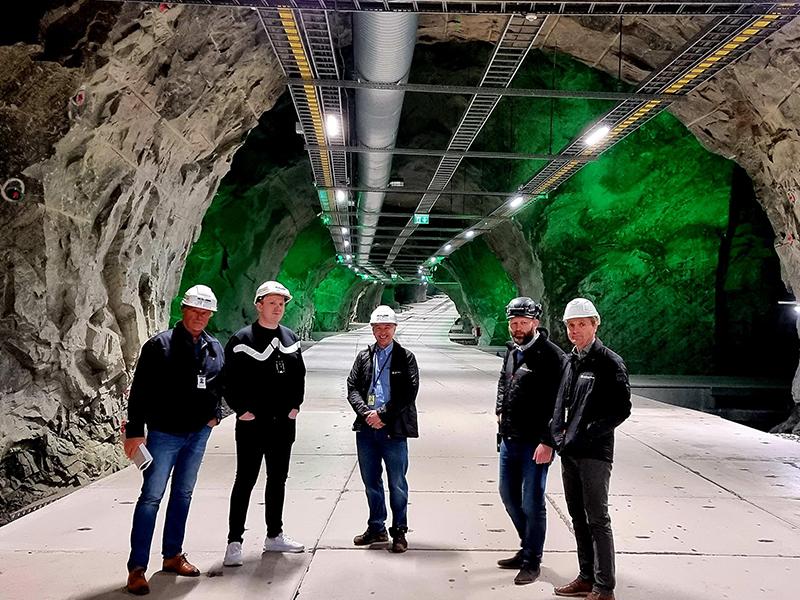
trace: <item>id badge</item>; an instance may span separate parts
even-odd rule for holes
[[[198,374],[197,379],[197,389],[202,389],[200,390],[206,389],[206,377],[207,376]]]
[[[376,398],[375,394],[369,394],[367,399],[367,403],[368,407],[374,407],[376,402]]]

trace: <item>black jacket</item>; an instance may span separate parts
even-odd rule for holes
[[[560,385],[551,430],[559,454],[577,458],[591,458],[613,462],[614,446],[614,429],[630,415],[631,409],[629,376],[622,358],[596,339],[585,357],[581,359],[574,353],[569,356]]]
[[[293,331],[281,325],[274,329],[267,329],[256,322],[239,330],[229,339],[225,349],[225,400],[238,417],[248,411],[257,417],[285,417],[293,409],[298,409],[303,402],[306,370],[301,352],[299,339]]]
[[[389,434],[394,437],[413,438],[418,437],[417,412],[415,402],[419,386],[419,375],[416,360],[413,353],[405,349],[395,339],[391,356],[389,382],[390,380],[390,401],[376,410]],[[347,381],[348,399],[357,416],[352,429],[358,431],[363,427],[369,427],[364,418],[372,409],[367,406],[367,400],[373,376],[374,356],[376,349],[375,343],[357,355]]]
[[[143,437],[145,424],[149,429],[169,433],[188,433],[198,431],[214,417],[220,418],[220,405],[222,393],[222,379],[220,375],[224,361],[222,346],[214,337],[202,331],[200,338],[200,350],[198,355],[190,334],[179,321],[174,328],[158,334],[147,341],[142,348],[136,367],[128,401],[128,418],[126,426],[126,437]],[[198,389],[198,375],[205,375],[205,389]]]
[[[501,416],[499,431],[502,436],[526,442],[553,445],[550,435],[549,426],[553,413],[565,358],[564,352],[548,339],[547,329],[538,328],[539,335],[532,345],[523,351],[523,359],[518,365],[515,359],[516,350],[514,344],[509,342],[498,382],[495,413]]]

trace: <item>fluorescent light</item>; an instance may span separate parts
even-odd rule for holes
[[[595,129],[588,134],[585,138],[584,143],[588,146],[592,146],[596,144],[602,140],[607,136],[610,131],[610,127],[604,125]]]
[[[346,227],[342,227],[341,229],[341,233],[344,235],[346,235],[349,233],[349,229]]]
[[[445,245],[444,250],[446,251],[450,251],[452,248],[452,244],[449,243]]]
[[[516,208],[520,206],[523,202],[524,201],[524,197],[520,195],[518,195],[513,198],[510,203],[510,207],[512,208]]]
[[[349,247],[350,245],[350,241],[345,239],[343,242],[344,247]]]
[[[347,199],[347,193],[343,190],[336,190],[335,197],[336,195],[336,200],[341,203],[341,202],[345,202]]]
[[[469,230],[464,234],[467,239],[471,239],[475,236],[475,232],[473,230]]]
[[[342,130],[340,120],[338,116],[333,114],[328,114],[325,118],[325,128],[326,132],[329,137],[338,137],[342,135]]]

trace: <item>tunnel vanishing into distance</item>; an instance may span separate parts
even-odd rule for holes
[[[0,203],[2,282],[0,289],[0,520],[36,500],[87,482],[125,463],[116,441],[126,388],[142,342],[179,317],[174,298],[195,282],[212,286],[222,307],[210,326],[222,340],[252,318],[252,290],[263,280],[277,278],[295,294],[284,321],[306,339],[362,321],[379,302],[397,305],[441,290],[454,301],[465,324],[480,330],[479,346],[498,346],[508,339],[503,306],[514,295],[531,295],[545,304],[544,323],[563,348],[567,345],[559,314],[576,294],[593,298],[603,315],[602,338],[625,357],[632,374],[741,376],[790,382],[798,364],[798,337],[792,299],[800,282],[795,201],[800,185],[800,100],[795,88],[800,65],[800,21],[788,18],[731,64],[615,140],[599,157],[540,193],[524,187],[551,162],[521,155],[558,155],[621,101],[592,92],[632,93],[723,17],[697,16],[627,16],[621,21],[615,16],[538,16],[541,27],[513,80],[512,89],[569,91],[573,97],[502,97],[468,149],[484,155],[464,158],[431,209],[418,211],[420,200],[444,158],[411,153],[392,156],[389,180],[404,184],[386,192],[375,230],[357,217],[366,192],[352,190],[344,202],[316,182],[314,140],[297,133],[294,101],[257,10],[79,0],[51,1],[25,8],[14,25],[4,24],[0,42],[0,180],[8,197]],[[508,14],[420,14],[408,83],[444,86],[477,86],[509,21]],[[473,95],[407,91],[401,101],[397,148],[447,149]],[[355,80],[353,12],[327,13],[341,80]],[[341,91],[349,139],[337,142],[357,146],[358,89]],[[350,187],[359,189],[360,153],[324,152],[333,162],[341,154]],[[419,224],[397,250],[412,212],[430,213],[430,224]],[[366,230],[374,233],[366,259],[356,252]],[[525,189],[524,205],[502,213],[518,189]],[[787,409],[786,432],[798,427],[798,408]],[[791,394],[800,401],[800,381],[795,377]]]

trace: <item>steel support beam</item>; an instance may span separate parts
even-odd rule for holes
[[[629,99],[638,100],[675,100],[667,94],[653,94],[618,92],[536,89],[507,88],[490,86],[464,86],[421,84],[403,84],[355,81],[351,80],[342,80],[287,78],[287,85],[311,85],[319,87],[331,87],[353,89],[369,89],[423,93],[458,95],[474,95],[479,94],[488,96],[507,97],[574,99],[592,99],[616,101]]]
[[[316,144],[306,144],[303,149],[318,151],[326,150],[349,153],[378,154],[384,154],[429,157],[441,157],[465,159],[471,158],[509,160],[544,160],[549,161],[561,158],[560,154],[521,153],[474,151],[436,150],[417,148],[370,148],[363,146],[349,146],[339,145],[323,146]],[[583,162],[591,162],[597,158],[591,155],[585,155],[577,159]]]

